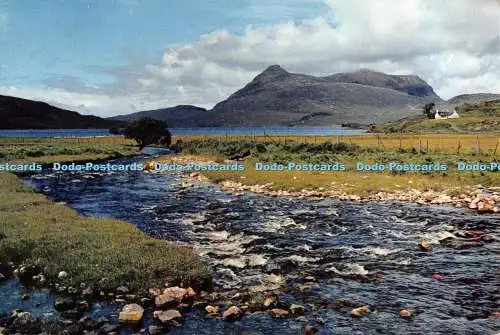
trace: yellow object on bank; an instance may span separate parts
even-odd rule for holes
[[[143,312],[135,311],[137,312],[120,312],[119,316],[119,320],[121,321],[132,322],[137,322],[141,320],[143,315]]]

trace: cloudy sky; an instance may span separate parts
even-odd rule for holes
[[[443,98],[465,93],[485,92],[500,93],[500,0],[190,0],[49,0],[0,0],[0,94],[40,100],[88,114],[107,116],[182,104],[193,104],[209,108],[238,89],[271,64],[279,64],[290,72],[322,75],[367,68],[394,74],[416,74],[430,83]]]

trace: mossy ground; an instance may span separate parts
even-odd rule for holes
[[[97,219],[80,216],[73,210],[63,205],[54,203],[21,183],[17,176],[9,173],[0,173],[0,264],[10,262],[38,266],[49,281],[55,281],[60,271],[66,271],[69,275],[64,284],[78,286],[83,283],[98,290],[110,291],[123,284],[127,285],[136,292],[142,292],[153,286],[163,286],[165,282],[178,281],[187,282],[205,280],[210,277],[209,271],[202,263],[192,248],[147,237],[132,225],[126,222],[108,219]],[[122,144],[110,143],[88,143],[78,146],[73,143],[48,143],[42,141],[29,145],[22,145],[22,153],[17,145],[0,146],[0,152],[4,157],[2,161],[30,162],[79,161],[87,159],[103,159],[110,156],[132,153],[135,149]],[[35,158],[25,152],[41,152]]]
[[[221,139],[211,139],[183,141],[176,145],[183,155],[197,155],[202,160],[210,159],[222,162],[228,155],[248,147],[253,154],[244,161],[245,171],[210,171],[202,173],[215,182],[230,180],[249,185],[273,183],[273,189],[292,190],[324,188],[328,190],[332,189],[349,194],[367,195],[379,192],[393,192],[406,190],[410,187],[423,191],[429,190],[444,191],[452,194],[468,191],[478,184],[485,186],[500,186],[500,173],[491,171],[457,171],[456,166],[457,162],[478,163],[489,163],[497,161],[500,151],[495,150],[496,137],[482,136],[480,140],[481,150],[477,150],[477,138],[467,135],[461,135],[452,139],[445,136],[424,135],[415,141],[415,137],[376,136],[372,135],[360,137],[351,136],[348,143],[319,142],[315,144],[297,137],[286,142],[241,140],[225,141]],[[393,162],[404,163],[427,164],[438,163],[447,165],[448,170],[443,172],[362,172],[355,170],[357,162],[370,163],[388,163]],[[285,164],[289,162],[306,163],[342,163],[347,167],[347,171],[257,171],[254,166],[257,162]]]

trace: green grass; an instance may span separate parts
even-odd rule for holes
[[[209,272],[200,261],[194,251],[190,248],[147,237],[132,225],[122,221],[105,219],[94,219],[80,216],[70,208],[49,201],[43,196],[22,185],[14,174],[0,173],[0,237],[0,263],[6,264],[11,261],[17,264],[37,265],[50,280],[54,281],[60,271],[66,271],[70,275],[65,284],[78,287],[83,282],[99,290],[113,290],[121,284],[126,284],[136,291],[143,291],[152,286],[162,285],[166,282],[179,281],[189,282],[209,277]]]
[[[19,163],[28,162],[47,163],[70,160],[84,160],[103,159],[107,157],[119,157],[134,154],[137,148],[130,145],[99,143],[86,143],[82,144],[68,143],[50,143],[36,142],[29,144],[8,144],[0,145],[0,161],[19,162]]]
[[[469,133],[473,132],[478,133],[483,133],[500,134],[500,101],[487,101],[476,103],[466,103],[456,108],[461,118],[455,119],[445,119],[439,120],[423,118],[419,120],[390,122],[385,124],[378,125],[374,127],[373,132],[396,133]]]
[[[192,248],[148,237],[127,222],[108,219],[97,219],[80,216],[73,210],[63,205],[53,203],[22,184],[15,175],[8,173],[0,173],[0,265],[12,262],[17,265],[36,265],[47,278],[49,283],[55,283],[59,271],[66,271],[70,276],[61,284],[77,287],[84,283],[98,291],[112,291],[124,283],[137,293],[144,293],[152,286],[162,287],[166,282],[199,284],[206,283],[210,278],[210,273]],[[128,143],[108,143],[109,139],[101,139],[78,144],[70,141],[54,141],[54,139],[35,139],[29,144],[19,141],[0,143],[0,162],[42,163],[104,159],[117,156],[134,154],[137,150]]]
[[[396,148],[389,146],[384,148],[343,143],[335,144],[327,142],[318,144],[291,142],[263,142],[237,141],[221,142],[214,140],[198,141],[180,142],[177,147],[183,155],[197,155],[204,158],[209,157],[221,163],[228,155],[246,148],[251,150],[252,156],[245,161],[245,172],[219,171],[204,172],[204,175],[217,182],[230,180],[249,185],[273,183],[273,188],[285,190],[318,189],[334,190],[340,193],[367,195],[382,191],[391,192],[401,191],[408,188],[408,183],[412,181],[412,187],[423,191],[430,190],[454,193],[470,190],[474,185],[493,186],[500,186],[500,172],[468,172],[456,171],[456,163],[460,162],[477,163],[475,162],[490,163],[496,161],[494,149],[488,149],[478,153],[464,149],[458,153],[451,150],[426,150],[425,143],[420,153],[414,148]],[[424,164],[431,163],[439,163],[448,165],[448,170],[443,172],[359,172],[354,170],[357,162],[370,163],[388,163],[392,162]],[[255,162],[286,164],[290,162],[307,163],[343,163],[349,170],[338,172],[304,171],[255,171]],[[392,139],[383,137],[379,140],[387,143]]]

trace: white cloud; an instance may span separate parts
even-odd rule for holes
[[[317,75],[322,75],[365,68],[396,74],[416,74],[429,82],[444,99],[454,95],[482,91],[500,93],[500,7],[497,0],[380,0],[376,1],[356,0],[327,0],[329,8],[323,16],[295,23],[290,22],[262,27],[247,27],[243,35],[235,35],[227,31],[216,31],[202,36],[196,41],[182,45],[172,45],[166,49],[160,63],[147,65],[140,69],[133,69],[139,76],[134,80],[118,78],[115,84],[94,95],[76,94],[70,98],[61,91],[50,91],[49,97],[65,103],[74,102],[102,113],[118,113],[131,112],[130,104],[139,110],[149,106],[170,106],[179,103],[197,104],[208,107],[223,99],[244,85],[267,66],[273,64],[280,64],[289,71]],[[128,95],[112,93],[125,86],[129,91]],[[301,0],[287,0],[296,9]],[[269,9],[278,2],[270,2]]]

